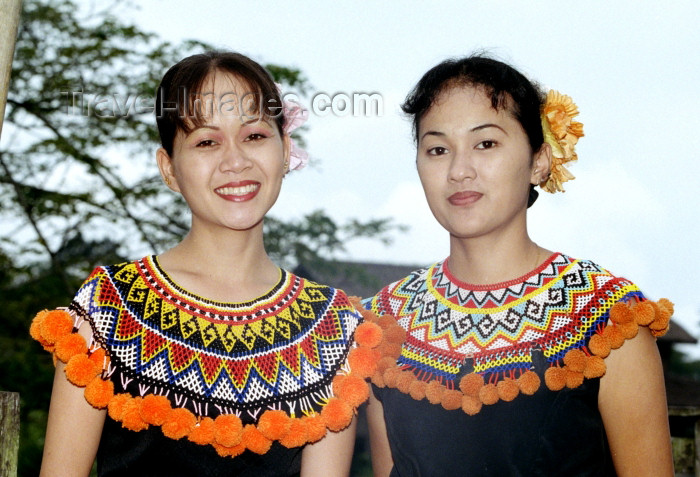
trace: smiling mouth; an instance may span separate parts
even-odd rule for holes
[[[251,199],[258,193],[261,185],[259,182],[249,182],[244,184],[235,186],[231,185],[225,185],[214,190],[218,195],[225,199],[235,201],[243,201]]]

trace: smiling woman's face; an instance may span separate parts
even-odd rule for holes
[[[442,92],[420,121],[418,135],[417,168],[430,209],[440,224],[455,238],[469,238],[490,235],[497,239],[499,234],[524,231],[529,187],[542,176],[544,167],[542,153],[533,155],[524,129],[507,108],[497,110],[492,107],[491,101],[481,89],[469,86],[455,86]]]
[[[246,98],[246,85],[230,74],[217,72],[205,81],[200,94],[214,99],[212,107],[207,107],[202,123],[186,134],[178,130],[174,141],[172,158],[161,148],[157,155],[158,164],[164,177],[169,180],[171,188],[181,193],[192,211],[192,228],[203,226],[224,227],[237,230],[246,230],[261,224],[263,217],[275,202],[279,194],[289,148],[288,137],[280,135],[277,125],[270,120],[263,120],[247,111],[240,111],[240,103],[220,104],[220,98]]]

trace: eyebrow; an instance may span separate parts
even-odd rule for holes
[[[502,127],[497,124],[493,123],[487,123],[476,126],[469,130],[469,132],[474,132],[489,128],[496,128],[500,130],[505,134],[508,135],[508,134]],[[420,138],[421,141],[427,136],[445,137],[446,135],[445,133],[438,131],[431,130],[425,132]]]

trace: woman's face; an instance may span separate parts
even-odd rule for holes
[[[170,188],[181,193],[191,209],[193,227],[204,226],[224,227],[237,230],[246,230],[261,224],[263,217],[275,202],[279,194],[289,150],[288,137],[280,135],[277,127],[272,120],[267,121],[254,114],[247,108],[241,111],[240,98],[250,98],[247,87],[231,74],[217,72],[205,80],[201,93],[205,105],[203,125],[194,129],[188,135],[179,130],[175,136],[172,158],[161,148],[156,155],[163,178],[170,179]]]
[[[442,92],[420,122],[418,135],[417,168],[431,210],[438,221],[455,239],[489,236],[500,239],[501,234],[526,233],[525,217],[530,184],[538,183],[548,172],[549,150],[545,147],[533,157],[525,131],[508,109],[494,110],[489,98],[480,88],[457,86]]]

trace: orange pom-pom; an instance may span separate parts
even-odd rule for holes
[[[58,359],[65,363],[74,356],[78,354],[83,354],[87,353],[87,345],[85,339],[80,335],[76,333],[71,333],[57,340],[55,348],[55,352]]]
[[[279,410],[268,410],[263,413],[258,422],[258,430],[267,438],[271,440],[278,440],[283,438],[289,431],[291,423],[290,417],[283,411]]]
[[[386,385],[384,381],[383,374],[375,373],[371,378],[371,383],[377,387],[380,388],[384,388]]]
[[[193,413],[186,409],[182,408],[174,408],[169,414],[167,418],[161,427],[162,431],[165,436],[175,440],[180,439],[188,435],[195,427],[197,423],[197,420]]]
[[[109,380],[104,380],[99,377],[95,377],[85,387],[84,394],[86,401],[95,408],[100,409],[107,407],[114,394],[114,384]]]
[[[69,381],[74,384],[81,387],[85,386],[100,373],[101,369],[96,366],[85,354],[80,354],[72,357],[66,365],[65,370],[66,375]]]
[[[379,353],[371,349],[363,347],[352,349],[348,356],[348,362],[353,373],[363,378],[369,378],[377,370],[377,363],[381,357]]]
[[[584,352],[579,349],[570,349],[564,356],[563,361],[569,370],[581,373],[585,368],[586,360],[586,356]]]
[[[648,326],[654,319],[656,315],[656,309],[650,302],[646,301],[644,302],[640,302],[636,304],[632,307],[636,322],[641,326]]]
[[[600,333],[595,333],[589,341],[588,346],[590,350],[593,354],[604,358],[608,356],[611,350],[610,343],[605,335]]]
[[[477,373],[469,373],[462,377],[460,381],[459,386],[460,390],[466,395],[472,396],[474,397],[478,396],[479,391],[484,385],[484,381],[483,376]]]
[[[328,428],[332,431],[337,432],[347,427],[352,420],[354,414],[352,409],[348,404],[337,398],[330,398],[327,404],[322,409],[321,414]]]
[[[517,397],[520,392],[520,388],[514,379],[509,378],[505,378],[505,379],[497,383],[497,390],[499,398],[504,401],[509,402],[513,400]]]
[[[308,431],[306,421],[302,419],[292,419],[290,429],[288,433],[280,442],[284,447],[290,448],[299,447],[305,444],[308,440]]]
[[[123,416],[126,405],[131,398],[129,394],[122,393],[114,396],[109,400],[108,405],[108,414],[113,420],[117,421],[121,421]]]
[[[341,383],[338,396],[353,407],[357,407],[368,399],[369,399],[369,387],[364,379],[363,379],[358,376],[349,376]]]
[[[70,334],[73,328],[73,320],[68,312],[61,310],[54,310],[46,313],[40,323],[40,332],[43,340],[49,344],[53,344],[62,337]]]
[[[539,376],[534,372],[529,370],[524,373],[517,379],[517,383],[520,389],[523,394],[532,395],[539,389],[541,381]]]
[[[590,356],[587,360],[585,369],[583,374],[585,378],[590,379],[596,378],[600,377],[604,375],[606,371],[606,365],[603,358],[600,356]]]
[[[623,345],[625,341],[625,337],[620,330],[618,326],[607,326],[603,333],[606,338],[610,344],[611,349],[618,349]]]
[[[104,369],[106,365],[106,351],[102,348],[98,348],[91,352],[89,356],[90,360],[94,362],[100,369]]]
[[[402,346],[397,343],[392,343],[387,341],[383,341],[376,349],[377,349],[381,356],[390,358],[394,360],[398,359],[401,354]]]
[[[230,414],[221,414],[214,419],[214,440],[222,446],[227,447],[237,446],[240,442],[242,437],[242,432],[243,426],[241,420],[236,415]]]
[[[584,377],[583,372],[574,371],[566,369],[566,387],[571,389],[576,388],[582,385]]]
[[[395,388],[399,377],[401,372],[400,368],[398,366],[394,366],[389,368],[384,372],[383,377],[386,386],[391,388]]]
[[[628,304],[623,302],[617,302],[611,307],[609,312],[609,316],[612,321],[617,324],[622,324],[632,322],[634,322],[634,316]]]
[[[405,330],[398,324],[393,325],[384,330],[384,336],[387,342],[401,345],[405,342],[407,334]]]
[[[272,441],[266,437],[254,426],[250,424],[248,424],[243,428],[242,435],[241,445],[253,452],[261,455],[266,453],[270,448],[272,444]]]
[[[149,394],[143,398],[140,409],[143,420],[149,424],[160,426],[165,422],[172,410],[171,403],[166,396]]]
[[[346,379],[347,375],[340,374],[336,374],[333,379],[332,382],[332,389],[334,394],[337,395],[339,394],[339,390],[342,382]]]
[[[377,323],[382,329],[385,329],[391,326],[396,324],[396,319],[391,315],[383,315],[378,318]]]
[[[427,385],[425,391],[425,395],[428,400],[431,404],[437,404],[441,402],[443,394],[446,390],[445,386],[441,384],[436,380],[431,380]]]
[[[377,367],[377,372],[374,374],[382,374],[388,369],[395,366],[396,364],[396,360],[397,359],[386,356],[381,358],[378,362]]]
[[[627,339],[632,339],[637,335],[639,328],[638,324],[634,321],[629,321],[618,326],[619,330],[623,336]]]
[[[325,436],[327,432],[326,424],[323,418],[320,414],[316,414],[312,416],[305,416],[301,419],[306,423],[308,440],[309,443],[317,442]]]
[[[377,324],[370,322],[364,322],[358,326],[355,332],[355,339],[358,344],[362,346],[366,346],[370,348],[376,348],[381,342],[383,335],[382,329]]]
[[[411,383],[416,380],[415,376],[412,372],[408,371],[402,371],[398,376],[396,383],[396,387],[400,392],[404,393],[408,393]]]
[[[464,395],[462,399],[462,410],[469,415],[474,415],[478,413],[482,408],[482,404],[481,400],[477,397],[468,395]]]
[[[462,401],[463,395],[460,391],[452,389],[453,390],[445,390],[442,396],[441,403],[442,407],[447,410],[453,410],[460,409],[462,405]]]
[[[498,402],[499,398],[498,391],[496,385],[492,383],[484,385],[479,391],[479,398],[483,404],[492,405]]]
[[[199,445],[204,445],[213,443],[215,440],[216,425],[213,419],[209,417],[203,417],[188,434],[188,440]]]
[[[426,397],[426,393],[427,383],[418,379],[414,379],[411,383],[409,387],[409,394],[413,399],[417,400],[421,400]]]
[[[233,446],[224,446],[214,442],[213,446],[217,452],[221,457],[235,457],[239,455],[245,451],[245,446],[240,444]]]
[[[663,315],[667,315],[669,319],[670,319],[674,312],[674,304],[669,300],[665,298],[660,298],[662,299],[658,300],[657,304],[660,308]]]
[[[567,373],[565,369],[558,367],[553,366],[546,370],[544,376],[546,385],[550,390],[554,391],[558,391],[562,389],[566,386],[567,380]]]
[[[45,317],[48,313],[48,310],[42,310],[36,314],[31,323],[29,331],[31,337],[36,340],[40,342],[45,341],[41,334],[41,324]]]
[[[125,405],[121,421],[124,428],[134,431],[139,431],[147,429],[150,425],[143,420],[140,412],[140,408],[142,403],[142,397],[137,397],[128,400]]]

